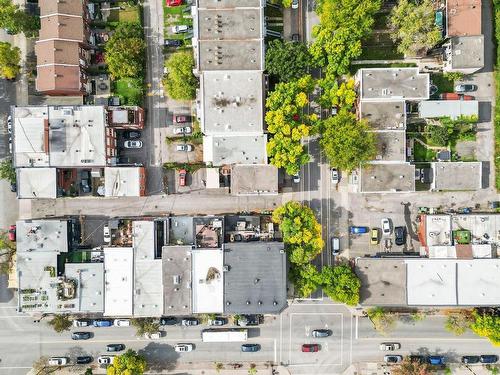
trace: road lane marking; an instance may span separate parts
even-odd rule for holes
[[[359,321],[359,317],[360,316],[356,315],[356,319],[355,334],[355,339],[358,339],[359,337],[359,332],[358,330],[359,326],[358,328]]]
[[[277,361],[277,341],[278,340],[274,339],[274,363],[278,362]]]

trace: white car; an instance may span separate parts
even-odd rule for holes
[[[387,218],[383,218],[381,221],[382,234],[386,236],[391,234],[392,233],[392,229],[390,220]]]
[[[53,366],[59,366],[68,364],[68,358],[64,357],[52,357],[48,359],[48,365]]]
[[[333,184],[338,184],[340,179],[339,178],[339,174],[337,169],[336,168],[332,168],[331,171],[331,180]]]
[[[294,9],[298,9],[299,5],[299,0],[292,0],[291,8]]]
[[[173,129],[173,133],[176,134],[191,134],[192,130],[193,129],[189,126],[184,126],[186,127],[176,127]]]
[[[126,327],[130,326],[130,320],[126,319],[115,319],[113,325],[119,327]]]
[[[187,25],[176,25],[172,27],[171,30],[173,34],[186,33],[190,30],[190,27]]]
[[[112,364],[114,359],[114,356],[104,355],[98,357],[98,363],[101,364]]]
[[[86,320],[79,320],[77,319],[73,321],[73,327],[86,327],[90,325],[90,322]]]
[[[401,344],[399,343],[381,343],[379,347],[380,350],[385,351],[392,351],[397,350],[401,348]]]
[[[106,243],[110,243],[111,241],[111,234],[110,229],[108,225],[104,225],[103,229],[104,241]]]
[[[160,331],[152,333],[146,333],[145,332],[144,337],[152,340],[156,340],[161,338],[162,336],[162,332]]]
[[[12,117],[10,114],[7,118],[7,123],[8,133],[11,134],[12,132]]]
[[[298,174],[292,176],[293,182],[296,183],[300,183],[301,180],[300,173],[296,173]]]
[[[190,352],[193,350],[193,346],[192,344],[178,343],[180,344],[176,344],[174,347],[175,352]]]
[[[143,144],[142,141],[138,140],[128,140],[124,142],[124,147],[129,149],[136,148],[134,149],[142,148]]]
[[[179,144],[181,145],[176,145],[176,151],[183,152],[192,152],[194,148],[191,144]]]

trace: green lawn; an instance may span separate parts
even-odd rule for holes
[[[434,161],[436,152],[432,150],[427,149],[426,147],[417,142],[414,142],[413,155],[414,153],[414,161],[418,162],[429,161]]]
[[[125,78],[114,82],[114,94],[120,97],[121,104],[134,105],[142,105],[143,89],[143,85],[140,79],[129,78]]]
[[[361,56],[356,59],[359,60],[390,60],[403,59],[404,55],[398,52],[397,51],[397,47],[392,40],[388,32],[378,33],[373,32],[369,37],[362,41],[362,49],[363,51]]]
[[[110,11],[110,15],[107,21],[110,22],[140,22],[140,14],[138,5],[129,5],[125,2],[122,2],[117,5],[125,9],[114,9]]]
[[[444,75],[440,73],[435,73],[431,74],[431,79],[432,83],[438,87],[438,94],[443,93],[450,92],[454,92],[454,81]]]

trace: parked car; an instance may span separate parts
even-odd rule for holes
[[[392,230],[390,219],[386,218],[383,218],[381,221],[382,233],[386,236],[391,234]]]
[[[131,164],[131,159],[129,157],[119,156],[117,160],[117,164]]]
[[[228,322],[228,320],[226,318],[222,317],[216,317],[216,318],[208,320],[208,325],[213,326],[222,326],[227,324]]]
[[[92,191],[91,184],[91,179],[90,172],[88,171],[82,171],[81,174],[81,179],[80,183],[82,191],[82,192],[86,193],[90,193]]]
[[[121,351],[125,349],[125,345],[123,344],[108,344],[106,347],[106,351],[111,352],[116,352]]]
[[[298,9],[299,5],[299,0],[292,0],[291,8],[294,9]]]
[[[178,39],[165,39],[164,42],[164,46],[169,47],[181,47],[183,44],[182,40]]]
[[[12,117],[10,114],[7,118],[7,129],[9,134],[13,133],[12,132]]]
[[[384,361],[389,364],[394,364],[402,362],[403,358],[401,355],[385,355],[384,357]]]
[[[336,168],[332,168],[331,171],[331,182],[334,184],[338,184],[340,180],[339,173],[337,169]]]
[[[51,366],[59,366],[68,364],[69,362],[68,358],[64,357],[52,357],[48,359],[48,365]]]
[[[396,227],[395,227],[394,231],[395,237],[395,244],[399,246],[401,246],[405,244],[406,242],[406,235],[407,237],[406,231],[406,227],[400,226]]]
[[[10,241],[15,242],[16,240],[16,225],[13,224],[9,226],[8,237]]]
[[[166,0],[166,5],[171,7],[176,6],[180,6],[182,4],[182,0]]]
[[[76,359],[76,364],[88,364],[93,362],[93,358],[90,356],[78,356]]]
[[[180,144],[176,145],[176,151],[183,152],[192,152],[194,149],[193,145],[189,144]]]
[[[145,332],[144,337],[148,339],[155,340],[160,339],[162,336],[162,331],[159,331],[151,333],[146,333]]]
[[[142,148],[143,144],[144,143],[140,140],[128,140],[124,142],[124,147],[130,149],[137,149]]]
[[[242,344],[241,347],[241,352],[256,352],[260,350],[261,348],[260,344]]]
[[[93,326],[96,327],[108,327],[112,326],[112,321],[104,319],[97,319],[93,321]]]
[[[458,93],[469,92],[473,92],[477,90],[478,88],[478,86],[474,84],[459,84],[455,86],[455,92]]]
[[[171,32],[174,34],[186,33],[190,31],[191,29],[191,27],[187,25],[176,25],[172,27],[171,28]]]
[[[317,352],[321,349],[320,348],[318,344],[303,344],[301,348],[301,351],[304,352]]]
[[[360,226],[350,226],[349,229],[351,234],[361,234],[368,233],[368,227]]]
[[[176,344],[174,347],[175,352],[191,352],[193,349],[193,344],[187,343],[178,343],[180,344]]]
[[[15,182],[13,183],[11,183],[10,186],[10,191],[13,192],[17,192],[17,183]]]
[[[444,356],[440,356],[437,355],[433,356],[429,356],[428,359],[428,363],[432,365],[443,365],[445,364],[445,360]]]
[[[332,251],[332,255],[335,255],[340,253],[340,239],[337,237],[332,237],[331,240]]]
[[[73,332],[71,335],[72,340],[87,340],[91,338],[91,333],[89,332]]]
[[[130,320],[128,319],[115,319],[113,325],[119,327],[126,327],[130,326]]]
[[[102,355],[98,357],[98,363],[101,364],[112,364],[114,359],[114,356],[104,355]]]
[[[174,115],[173,120],[175,123],[180,124],[188,122],[188,117],[184,115]]]
[[[73,327],[86,327],[90,325],[92,323],[88,320],[82,319],[77,319],[73,321]]]
[[[259,325],[260,321],[259,316],[257,315],[252,315],[246,314],[248,315],[241,315],[237,322],[237,325],[240,326],[255,326]]]
[[[184,126],[186,127],[176,127],[173,129],[173,133],[176,134],[191,134],[192,130],[193,129],[189,126]]]
[[[480,358],[480,362],[486,364],[490,364],[498,362],[499,357],[496,355],[481,355]]]
[[[379,349],[383,351],[392,351],[397,350],[401,348],[401,344],[399,343],[382,343],[379,345]]]
[[[160,320],[160,325],[175,325],[178,323],[178,319],[176,317],[172,316],[167,316],[165,317],[161,317]]]
[[[461,94],[455,93],[443,93],[441,94],[440,95],[440,99],[443,100],[473,100],[475,99],[474,96]]]
[[[300,174],[298,173],[292,176],[292,178],[293,182],[296,183],[300,183],[301,179]]]
[[[471,355],[469,356],[462,356],[461,361],[462,363],[467,364],[475,364],[480,362],[480,356],[475,355]]]
[[[411,363],[412,362],[424,363],[428,362],[427,357],[422,355],[410,355],[408,357]]]
[[[318,338],[322,338],[331,336],[332,335],[332,331],[329,329],[317,329],[312,331],[312,337]]]
[[[300,40],[300,34],[295,33],[293,34],[292,34],[291,38],[293,42],[299,42]]]
[[[106,223],[103,227],[103,231],[104,241],[106,243],[110,243],[111,241],[111,234],[109,226]]]
[[[375,245],[379,244],[379,229],[377,228],[372,228],[370,234],[370,244]]]
[[[123,134],[124,138],[127,139],[131,140],[132,139],[137,139],[141,137],[141,132],[136,130],[128,130],[130,131],[125,131]]]
[[[181,325],[184,326],[197,326],[199,323],[198,319],[194,318],[184,318],[183,320],[182,318]]]
[[[185,169],[181,169],[180,171],[179,169],[179,186],[185,186],[186,184],[186,179],[187,171]]]

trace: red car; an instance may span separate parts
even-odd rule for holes
[[[169,6],[178,6],[182,4],[182,0],[166,0],[166,5]]]
[[[440,99],[445,100],[473,100],[475,99],[474,96],[461,94],[455,93],[443,93],[441,94],[440,95]]]
[[[8,233],[8,237],[10,241],[15,242],[16,240],[16,225],[10,225]]]
[[[320,349],[319,345],[317,344],[303,344],[302,347],[302,352],[318,352]]]
[[[185,186],[186,184],[186,175],[187,173],[185,169],[181,169],[179,172],[179,186]]]
[[[174,122],[178,124],[185,123],[188,121],[187,116],[181,115],[175,115],[174,118]]]

